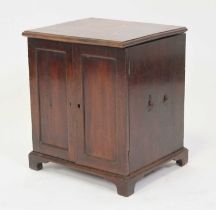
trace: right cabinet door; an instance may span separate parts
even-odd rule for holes
[[[120,174],[128,174],[128,147],[127,124],[127,82],[124,51],[119,49],[92,46],[82,45],[74,45],[73,50],[73,70],[74,74],[73,91],[74,101],[76,101],[73,114],[76,120],[74,129],[76,130],[75,135],[77,146],[76,162],[79,164],[88,166]]]

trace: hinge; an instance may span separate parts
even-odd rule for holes
[[[130,162],[130,150],[128,150],[128,155],[127,153],[128,157],[128,161]]]

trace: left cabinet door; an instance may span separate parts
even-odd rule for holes
[[[71,127],[71,119],[69,119],[71,102],[70,99],[70,81],[72,78],[72,52],[70,44],[29,38],[28,42],[29,52],[30,85],[31,97],[32,127],[33,150],[38,152],[67,160],[74,161],[74,154],[73,150],[70,127]]]

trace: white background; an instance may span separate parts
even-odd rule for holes
[[[110,0],[106,1],[98,0],[85,1],[81,0],[65,0],[55,1],[37,0],[33,1],[27,0],[14,1],[10,0],[1,0],[0,7],[0,169],[0,210],[17,209],[25,210],[52,209],[92,209],[96,210],[135,209],[197,209],[216,209],[216,125],[216,70],[215,66],[216,58],[216,23],[216,0],[210,0],[161,0],[141,0],[125,1]],[[44,169],[38,172],[29,169],[27,156],[31,149],[31,130],[30,107],[28,73],[27,48],[26,38],[21,36],[21,32],[25,30],[86,17],[97,17],[148,22],[186,26],[189,30],[187,34],[186,77],[185,122],[185,145],[190,151],[190,159],[187,166],[180,168],[173,163],[169,163],[166,167],[148,176],[136,184],[135,194],[127,198],[117,195],[115,186],[111,183],[99,178],[76,172],[56,164],[47,164]]]

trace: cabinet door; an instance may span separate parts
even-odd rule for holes
[[[74,130],[75,137],[77,144],[77,163],[120,174],[128,174],[128,156],[127,121],[127,76],[125,66],[125,60],[124,51],[120,49],[100,47],[84,45],[74,45],[73,57],[74,80],[73,85],[74,97],[73,101],[77,101],[75,105],[73,115],[76,119],[76,124]]]
[[[72,144],[70,128],[71,121],[68,117],[68,113],[70,113],[70,99],[68,95],[70,92],[69,82],[71,78],[71,57],[71,45],[67,44],[49,41],[33,39],[29,39],[29,56],[30,78],[31,99],[32,119],[33,149],[38,152],[69,160],[74,160],[74,155],[71,144]]]

